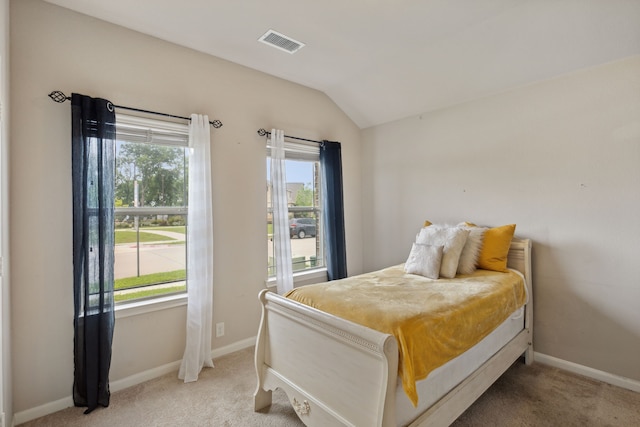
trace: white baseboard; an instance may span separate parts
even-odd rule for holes
[[[177,372],[180,366],[181,362],[180,360],[154,368],[111,382],[110,387],[110,392],[116,392],[127,388],[156,378],[172,372]],[[13,425],[18,425],[49,414],[74,406],[72,397],[70,396],[64,398],[22,411],[14,414]],[[228,354],[253,346],[256,341],[256,337],[251,337],[211,351],[211,356],[215,364],[215,359]]]
[[[580,375],[633,391],[640,392],[640,381],[635,380],[613,374],[598,370],[544,354],[536,352],[534,352],[534,360],[537,362],[554,367]]]
[[[14,414],[13,425],[18,425],[32,420],[58,411],[70,407],[74,406],[72,397],[70,396],[29,409]]]
[[[256,341],[256,337],[254,336],[231,344],[220,348],[212,350],[211,357],[213,359],[238,351],[242,350],[255,345]]]

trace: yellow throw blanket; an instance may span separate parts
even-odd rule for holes
[[[402,264],[374,272],[339,280],[296,288],[289,292],[286,297],[320,310],[382,332],[395,335],[399,348],[399,372],[405,393],[416,406],[418,399],[415,382],[425,378],[430,372],[474,346],[510,316],[515,310],[524,305],[526,297],[523,277],[512,270],[505,273],[480,270],[471,275],[458,276],[454,279],[433,280],[420,276],[404,273]]]

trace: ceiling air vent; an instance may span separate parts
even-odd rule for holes
[[[285,51],[291,54],[296,52],[300,49],[306,45],[289,37],[269,29],[263,36],[259,38],[259,41],[278,49]]]

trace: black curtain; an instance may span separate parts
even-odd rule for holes
[[[325,243],[326,261],[329,281],[347,277],[346,262],[346,246],[345,239],[343,193],[341,150],[341,143],[324,140],[320,148],[320,164],[324,194],[323,212],[325,235]]]
[[[72,93],[72,169],[73,191],[73,259],[74,281],[74,373],[73,396],[75,406],[87,407],[85,413],[89,413],[99,405],[108,407],[110,395],[108,378],[111,360],[111,347],[115,320],[113,293],[114,273],[114,180],[115,158],[115,115],[113,106],[109,101]]]

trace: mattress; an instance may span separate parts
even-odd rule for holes
[[[516,311],[497,328],[469,350],[432,371],[427,378],[416,382],[419,399],[418,407],[414,407],[411,401],[403,390],[401,379],[398,378],[396,390],[396,426],[406,426],[476,370],[494,354],[524,329],[524,307]]]

